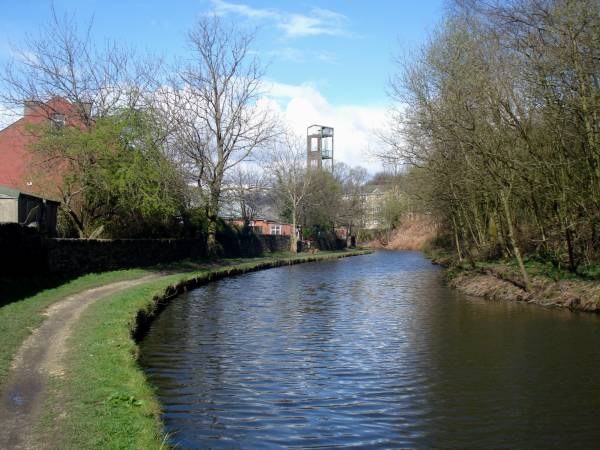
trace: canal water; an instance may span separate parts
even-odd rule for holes
[[[172,302],[156,320],[141,345],[142,364],[164,407],[163,419],[171,443],[183,448],[485,448],[600,448],[600,324],[598,316],[505,302],[494,302],[464,296],[444,286],[441,271],[415,252],[377,252],[371,255],[272,269],[218,281],[186,294]]]

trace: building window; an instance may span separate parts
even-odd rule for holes
[[[270,225],[270,234],[273,235],[281,235],[282,233],[282,226],[280,225]]]
[[[51,118],[53,125],[57,128],[63,128],[66,122],[65,115],[63,114],[57,113],[53,113]]]

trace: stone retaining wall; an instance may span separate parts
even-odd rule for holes
[[[132,239],[110,240],[52,239],[46,239],[46,252],[49,271],[53,273],[82,273],[99,272],[124,268],[147,266],[189,258],[198,259],[206,256],[206,248],[203,240],[197,239]]]
[[[104,240],[60,239],[43,237],[34,230],[17,225],[0,225],[0,278],[4,276],[16,276],[39,275],[46,273],[75,274],[106,271],[127,268],[148,266],[185,259],[198,259],[206,257],[207,253],[204,239],[132,239]],[[223,250],[223,257],[252,257],[267,253],[287,251],[290,245],[289,236],[278,236],[230,233],[218,237]]]

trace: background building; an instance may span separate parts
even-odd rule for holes
[[[60,203],[2,186],[0,186],[0,224],[5,223],[16,223],[27,226],[36,226],[41,230],[51,235],[55,235],[57,223],[57,211]]]
[[[292,226],[291,224],[275,220],[271,220],[262,218],[254,218],[249,221],[249,226],[256,234],[271,235],[279,235],[288,236],[292,234]],[[244,226],[244,219],[238,218],[230,220],[230,223],[237,226]]]
[[[48,124],[59,127],[80,123],[79,116],[74,105],[59,97],[55,97],[45,103],[30,101],[24,102],[24,112],[23,117],[0,131],[0,185],[19,190],[45,196],[49,194],[53,197],[61,180],[60,171],[60,161],[52,164],[36,152],[32,147],[36,140],[36,126]]]
[[[323,169],[333,172],[334,136],[334,131],[332,127],[330,127],[319,125],[312,125],[307,128],[307,167],[310,169]]]

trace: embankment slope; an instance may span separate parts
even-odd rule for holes
[[[418,251],[422,250],[426,242],[435,237],[437,228],[430,216],[419,214],[413,214],[403,220],[397,228],[382,235],[379,239],[370,242],[366,245],[371,248],[376,248],[394,250],[411,250]]]
[[[515,273],[504,266],[499,265],[490,267],[461,271],[450,278],[449,284],[453,287],[466,294],[482,297],[493,300],[516,301],[550,307],[566,308],[577,311],[600,312],[600,282],[575,279],[554,280],[546,276],[532,276],[531,281],[531,291],[527,292],[523,287],[523,283]]]

